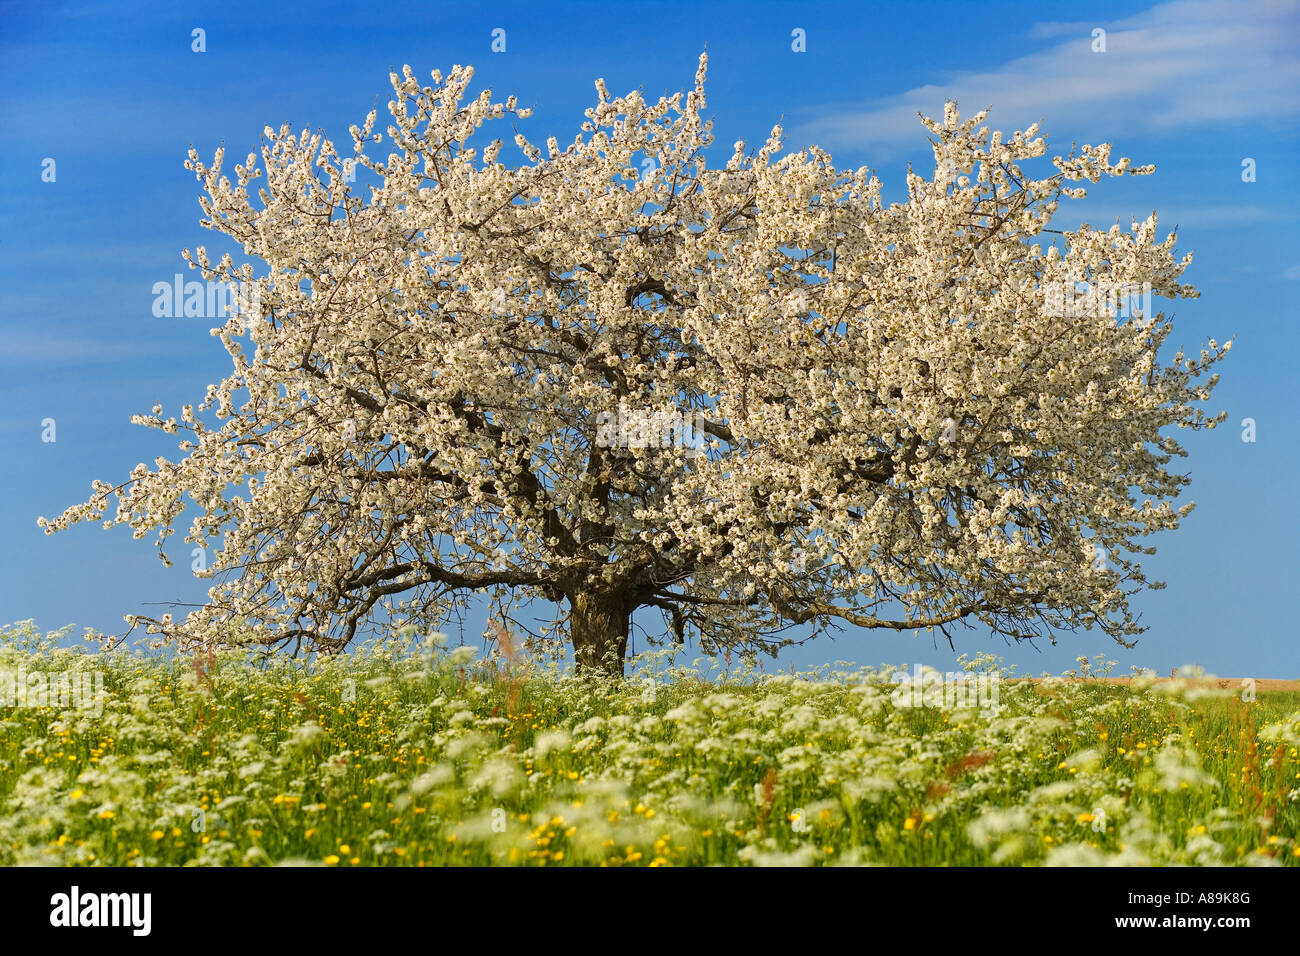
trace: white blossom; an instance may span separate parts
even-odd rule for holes
[[[946,104],[942,122],[921,118],[934,138],[935,178],[909,172],[907,202],[887,204],[870,169],[839,170],[818,146],[784,154],[780,125],[755,154],[739,143],[724,168],[708,167],[703,56],[692,92],[648,102],[639,91],[612,98],[604,84],[571,145],[480,131],[486,124],[523,119],[528,111],[466,93],[473,70],[458,65],[422,89],[408,67],[392,77],[391,121],[378,133],[373,110],[342,153],[322,133],[266,128],[260,151],[225,176],[221,150],[208,166],[192,150],[187,164],[202,185],[203,225],[233,239],[266,270],[188,255],[205,279],[251,283],[262,320],[233,316],[213,332],[230,355],[234,371],[177,419],[139,418],[142,424],[185,435],[184,458],[137,467],[123,485],[97,484],[91,499],[42,524],[49,533],[89,519],[165,536],[190,501],[200,509],[184,540],[219,543],[209,604],[160,629],[182,643],[292,642],[335,651],[383,612],[400,623],[444,620],[467,591],[497,591],[554,601],[586,660],[606,649],[622,654],[630,610],[649,604],[706,648],[779,645],[788,624],[848,623],[903,631],[973,621],[1017,638],[1056,628],[1098,627],[1120,641],[1140,630],[1127,602],[1147,581],[1139,537],[1176,526],[1192,505],[1170,506],[1188,479],[1164,467],[1185,452],[1164,430],[1216,423],[1195,407],[1218,378],[1200,383],[1231,342],[1158,361],[1172,325],[1163,312],[1142,324],[1051,314],[1046,297],[1063,282],[1144,283],[1165,298],[1193,296],[1171,235],[1158,242],[1156,214],[1130,228],[1044,234],[1062,198],[1085,194],[1072,184],[1152,171],[1111,160],[1109,144],[1054,157],[1038,179],[1029,167],[1048,150],[1036,126],[1004,136]],[[692,457],[673,447],[603,448],[595,440],[598,416],[623,406],[703,415],[706,446]],[[511,167],[500,154],[502,140],[515,140],[524,160]]]

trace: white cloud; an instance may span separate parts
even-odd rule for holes
[[[1298,213],[1289,208],[1252,205],[1191,205],[1163,204],[1157,209],[1161,234],[1178,226],[1180,231],[1185,227],[1223,229],[1295,222]],[[1055,221],[1058,226],[1063,222],[1085,221],[1094,226],[1107,226],[1117,220],[1127,229],[1132,219],[1142,222],[1151,211],[1149,202],[1135,202],[1126,206],[1112,199],[1098,200],[1089,198],[1062,206]]]
[[[1286,280],[1300,280],[1300,265],[1296,265],[1285,270],[1282,274],[1282,278]]]
[[[107,363],[175,361],[194,358],[203,354],[199,347],[203,342],[194,344],[186,343],[109,339],[87,336],[59,336],[44,332],[29,334],[18,333],[12,330],[7,333],[5,347],[0,353],[0,367],[19,366],[37,367],[43,369],[59,366],[74,366]]]
[[[1062,38],[1058,44],[984,71],[956,73],[949,80],[921,86],[863,106],[843,108],[801,126],[800,135],[829,147],[887,147],[918,142],[925,134],[916,113],[942,117],[945,98],[957,99],[965,116],[991,105],[990,123],[996,128],[1022,128],[1041,119],[1054,144],[1109,139],[1122,132],[1162,132],[1250,119],[1283,122],[1300,114],[1300,4],[1292,0],[1246,4],[1229,0],[1176,0],[1114,22],[1037,23],[1029,32],[1030,39]],[[1106,53],[1092,52],[1092,29],[1106,29]]]

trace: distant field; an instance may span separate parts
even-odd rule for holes
[[[1293,681],[1258,683],[1255,701],[1243,700],[1237,680],[1224,689],[1165,682],[1144,690],[1116,681],[1045,680],[1002,682],[997,708],[900,706],[894,689],[875,671],[729,678],[679,668],[614,686],[591,684],[547,670],[473,661],[468,647],[449,651],[403,643],[312,666],[279,660],[258,668],[230,655],[204,662],[124,655],[101,659],[44,645],[28,626],[0,630],[0,672],[101,672],[103,714],[49,704],[0,707],[0,864],[118,865],[592,865],[809,864],[966,865],[1300,865],[1300,692]]]
[[[1159,677],[1152,682],[1155,685],[1165,685],[1175,680],[1190,687],[1201,689],[1214,689],[1238,692],[1244,688],[1246,679],[1211,677],[1199,678]],[[1257,693],[1275,693],[1279,692],[1300,694],[1300,680],[1269,678],[1250,678]],[[1086,682],[1101,682],[1121,686],[1131,686],[1137,683],[1146,683],[1132,677],[1091,677],[1082,679]],[[1007,682],[1012,683],[1018,680],[1041,681],[1043,678],[1009,678]]]

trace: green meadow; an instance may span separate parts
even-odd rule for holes
[[[889,668],[826,668],[806,674],[765,674],[755,665],[646,655],[622,682],[582,679],[551,663],[444,647],[439,637],[404,634],[329,660],[256,659],[236,651],[190,659],[123,649],[102,653],[67,647],[66,632],[44,636],[28,621],[0,629],[0,674],[93,675],[94,699],[11,697],[0,710],[0,865],[643,866],[724,865],[1300,865],[1300,693],[1247,693],[1179,681],[1121,686],[1094,679],[1108,668],[1092,665],[1058,678],[1007,681],[990,658],[962,663],[997,680],[997,705],[906,706]]]

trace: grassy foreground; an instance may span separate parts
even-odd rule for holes
[[[552,669],[473,659],[473,651],[404,638],[333,661],[251,664],[234,654],[200,662],[118,651],[105,656],[55,647],[27,622],[0,629],[0,673],[100,671],[103,708],[0,706],[0,864],[97,865],[612,865],[773,864],[995,865],[1300,865],[1300,693],[1273,693],[1245,703],[1239,690],[1223,692],[1168,684],[1127,687],[1076,678],[999,684],[999,709],[897,706],[885,670],[770,676],[658,665],[653,680],[639,674],[618,686],[585,683]]]

